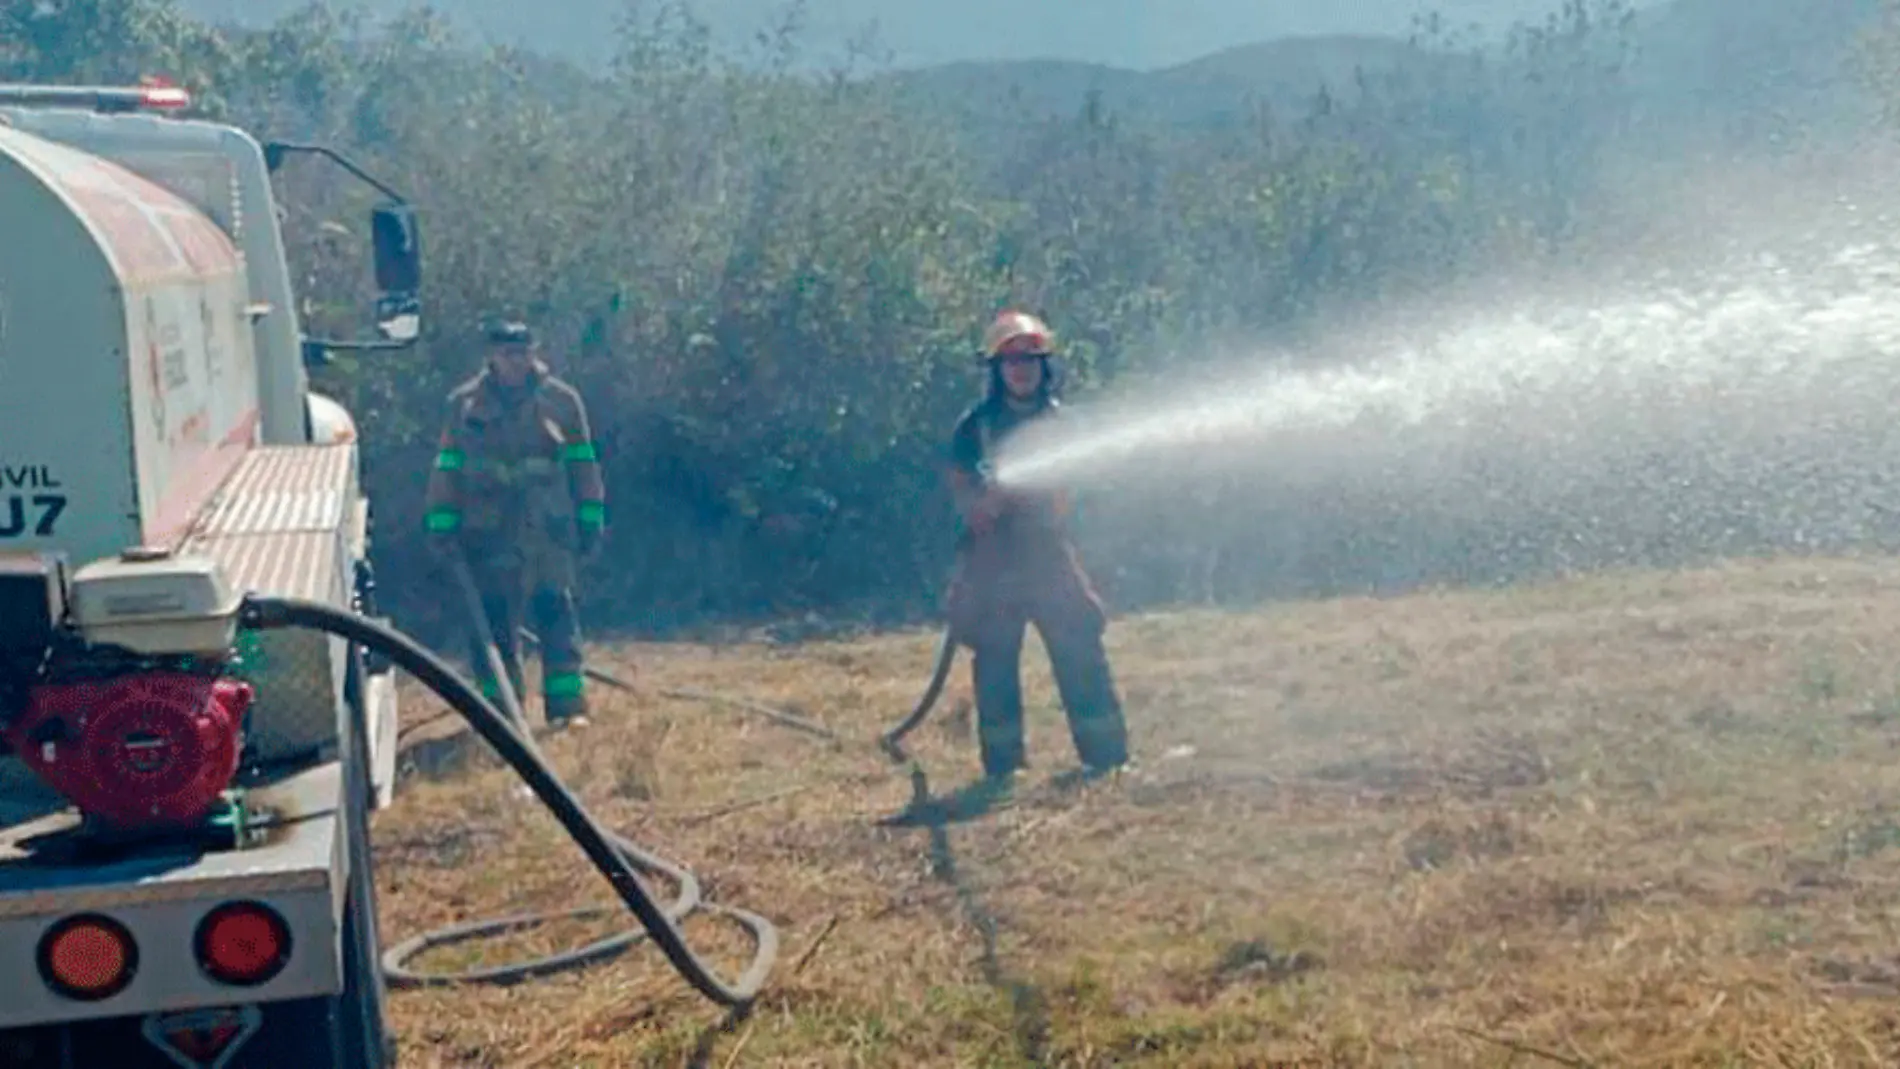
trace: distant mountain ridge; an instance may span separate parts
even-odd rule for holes
[[[1640,123],[1664,138],[1676,131],[1740,140],[1782,140],[1857,120],[1867,113],[1870,101],[1855,80],[1849,61],[1861,33],[1877,16],[1882,0],[1673,0],[1638,12],[1631,34],[1632,59],[1627,78]],[[1165,69],[1143,72],[1103,65],[1052,61],[962,62],[894,74],[918,101],[934,101],[972,118],[1074,113],[1096,92],[1105,108],[1131,118],[1197,126],[1220,126],[1244,117],[1247,100],[1271,105],[1283,115],[1302,113],[1324,85],[1337,95],[1350,90],[1357,75],[1378,76],[1410,60],[1430,66],[1434,58],[1398,38],[1372,35],[1334,35],[1243,44]]]
[[[1881,0],[1638,0],[1633,42],[1638,56],[1628,78],[1641,120],[1660,138],[1682,129],[1701,137],[1783,142],[1864,114],[1868,103],[1845,67],[1857,36],[1879,11]],[[1339,33],[1283,37],[1227,48],[1181,63],[1149,70],[1081,60],[1044,58],[965,60],[900,70],[885,74],[915,103],[942,109],[972,124],[1076,113],[1093,94],[1111,113],[1135,120],[1216,129],[1246,121],[1251,103],[1267,103],[1282,115],[1302,113],[1322,85],[1347,90],[1358,72],[1381,75],[1409,58],[1429,66],[1433,59],[1394,34]],[[500,27],[533,25],[542,39],[603,41],[622,0],[570,0],[529,8],[504,0],[438,0],[437,7],[455,21],[460,11],[489,18]],[[812,0],[802,36],[823,46],[846,37],[870,10],[855,0]],[[907,9],[912,24],[944,19],[974,26],[1013,6],[1047,20],[1049,0],[965,0],[962,9],[942,6]],[[694,8],[716,29],[756,28],[769,24],[784,0],[698,0]],[[265,21],[297,6],[302,0],[180,0],[185,10],[217,20]],[[1404,0],[1410,5],[1493,12],[1553,11],[1563,0],[1461,0],[1443,0],[1438,5]],[[1180,0],[1183,12],[1207,20],[1223,0]],[[356,0],[371,12],[407,8],[410,0]],[[1134,0],[1101,0],[1106,10],[1120,11]]]
[[[1226,49],[1183,64],[1147,72],[1103,65],[1060,61],[1001,61],[952,63],[890,75],[918,102],[934,102],[969,115],[1020,118],[1077,111],[1094,93],[1107,111],[1139,121],[1157,121],[1197,126],[1222,125],[1241,119],[1250,101],[1301,110],[1324,86],[1350,86],[1358,71],[1376,72],[1390,69],[1414,52],[1401,38],[1366,35],[1339,35],[1330,37],[1288,38]]]

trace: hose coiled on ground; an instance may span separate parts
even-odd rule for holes
[[[747,911],[702,902],[699,885],[691,874],[624,838],[603,830],[543,761],[521,725],[518,703],[504,685],[509,714],[497,710],[439,657],[397,630],[319,601],[281,597],[250,596],[239,615],[242,626],[257,630],[301,628],[326,632],[384,655],[443,698],[516,772],[587,855],[682,977],[710,1001],[732,1009],[751,1006],[777,957],[778,933],[769,920]],[[410,972],[403,963],[424,949],[545,923],[551,916],[523,916],[462,926],[401,943],[384,954],[384,970],[392,984],[404,985],[513,981],[596,962],[621,953],[643,937],[631,931],[561,955],[464,974],[432,976]],[[754,959],[737,981],[728,984],[713,973],[686,944],[677,923],[696,908],[731,918],[753,935]],[[680,884],[680,897],[665,910],[657,905],[640,880],[641,871],[673,879]],[[598,916],[605,910],[578,910],[558,916]]]

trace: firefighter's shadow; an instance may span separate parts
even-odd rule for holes
[[[987,982],[1010,999],[1015,1021],[1014,1033],[1022,1055],[1030,1064],[1047,1064],[1047,1046],[1051,1026],[1046,998],[1040,988],[1008,973],[999,955],[999,922],[961,872],[951,845],[949,826],[994,810],[998,799],[993,784],[980,781],[960,789],[943,798],[932,798],[923,768],[913,763],[910,769],[912,800],[905,812],[883,822],[888,826],[921,826],[928,829],[931,874],[954,891],[967,922],[975,929],[981,942],[979,966]]]
[[[1086,770],[1070,770],[1054,775],[1043,787],[1023,793],[1014,782],[984,779],[969,783],[940,796],[933,796],[921,767],[913,763],[910,769],[912,796],[903,811],[879,820],[880,825],[893,828],[921,827],[939,830],[951,825],[971,822],[1000,811],[1022,805],[1058,805],[1094,779]]]
[[[456,778],[472,770],[481,763],[484,749],[481,740],[470,731],[458,730],[451,734],[418,740],[405,744],[398,763],[399,780],[418,779],[425,781],[438,781]]]
[[[993,782],[981,780],[963,786],[940,796],[932,795],[925,774],[919,765],[912,763],[909,772],[913,796],[903,810],[879,821],[883,826],[899,828],[922,827],[932,829],[932,854],[948,857],[948,841],[938,842],[943,829],[950,825],[970,822],[995,812],[1003,798]]]

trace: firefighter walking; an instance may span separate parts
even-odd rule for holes
[[[1050,359],[1054,354],[1053,334],[1038,317],[1008,311],[992,322],[983,339],[989,386],[984,397],[961,417],[951,436],[950,480],[962,521],[947,609],[952,638],[971,649],[981,758],[985,776],[973,800],[988,805],[1008,802],[1015,774],[1025,765],[1021,657],[1027,624],[1034,624],[1046,647],[1074,745],[1087,777],[1119,769],[1129,760],[1123,711],[1103,642],[1108,616],[1084,569],[1067,530],[1068,502],[1063,493],[1017,490],[997,485],[990,471],[996,447],[1029,423],[1060,417]]]
[[[486,363],[480,373],[451,392],[427,493],[425,523],[432,540],[443,553],[461,552],[477,585],[489,628],[516,695],[525,698],[519,632],[525,617],[531,617],[542,643],[543,712],[550,727],[584,723],[587,710],[581,635],[573,592],[579,564],[597,554],[606,526],[604,485],[583,399],[573,387],[550,372],[531,328],[521,322],[497,322],[486,328]],[[476,622],[470,622],[473,663],[484,694],[496,698],[500,692],[487,667]]]

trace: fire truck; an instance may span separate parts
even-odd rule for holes
[[[374,620],[369,521],[351,415],[310,388],[309,368],[338,350],[398,351],[419,337],[419,243],[414,209],[349,160],[319,146],[262,143],[238,127],[184,117],[189,94],[168,85],[127,87],[0,86],[0,992],[0,1067],[362,1069],[392,1065],[368,846],[369,814],[392,799],[397,709],[391,666],[362,643],[313,629],[245,629],[237,618],[243,598],[260,593],[330,605]],[[293,156],[336,165],[378,192],[364,229],[379,296],[360,339],[305,336],[272,177]]]

